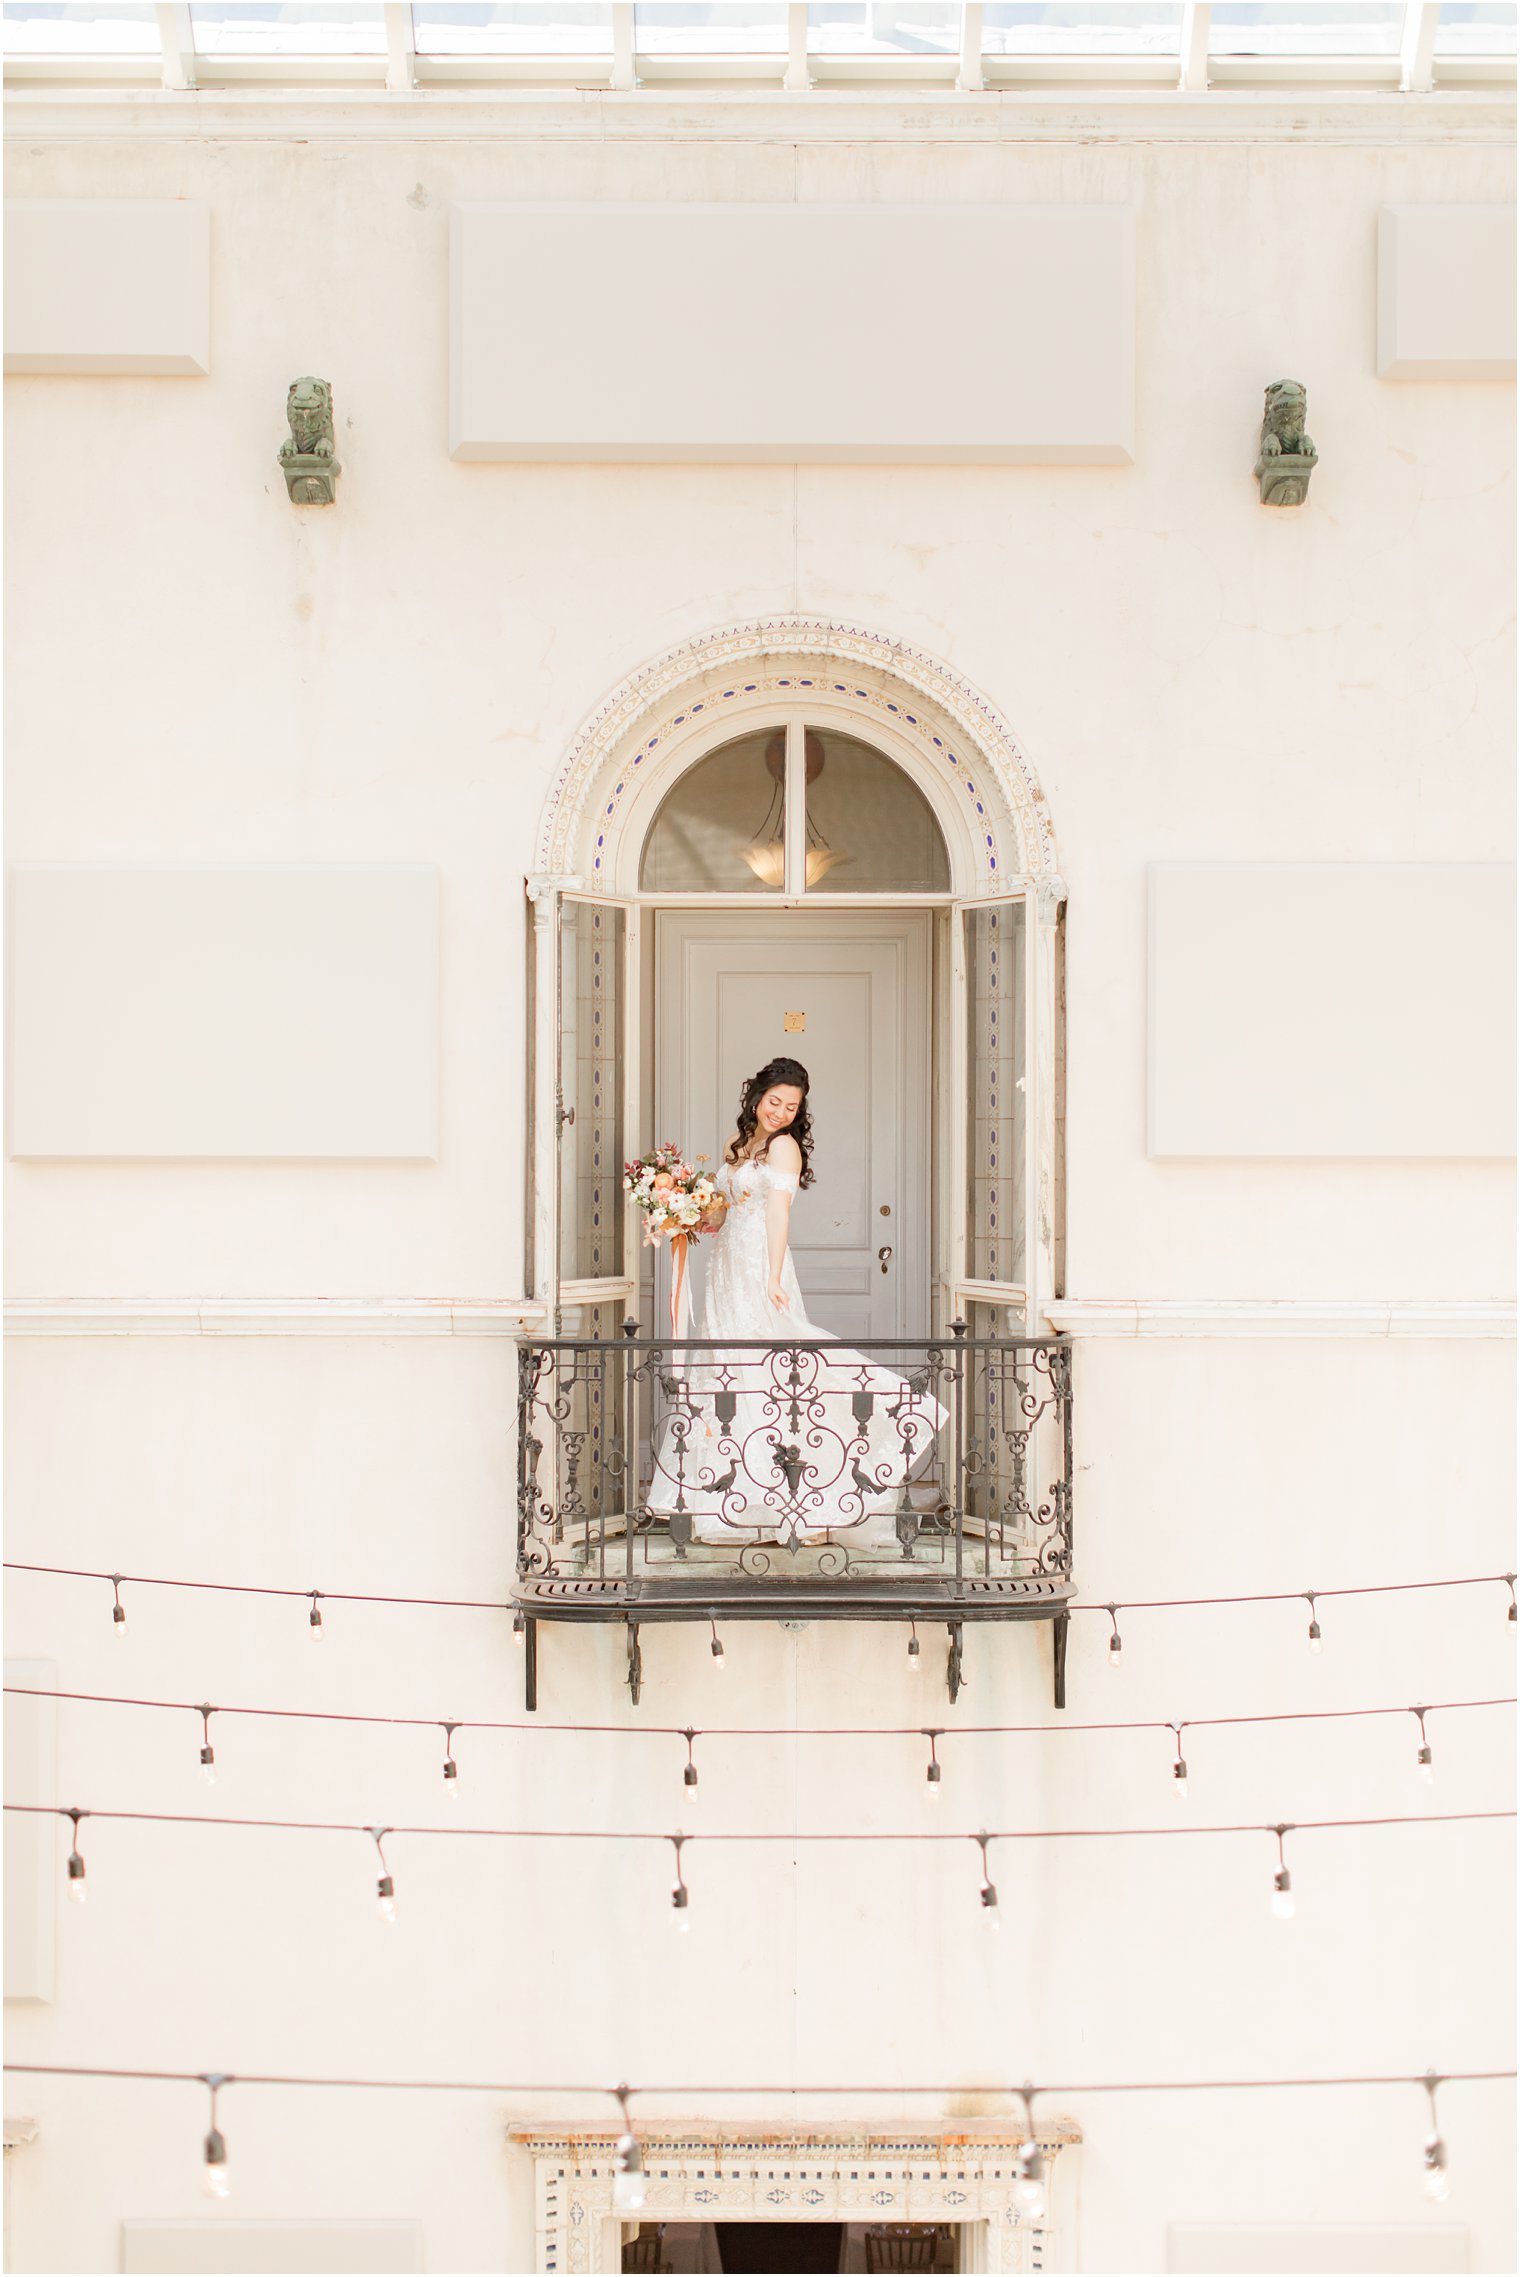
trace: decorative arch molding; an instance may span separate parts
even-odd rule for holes
[[[959,837],[960,890],[992,894],[1024,879],[1039,879],[1061,892],[1053,827],[1038,779],[1009,729],[979,691],[939,660],[904,642],[828,619],[781,614],[698,636],[663,653],[626,678],[582,727],[555,778],[541,814],[537,869],[548,876],[578,875],[591,891],[613,891],[626,816],[648,804],[639,797],[648,777],[674,779],[686,749],[727,712],[740,733],[745,715],[779,700],[852,708],[858,725],[873,715],[900,748],[910,748],[939,791],[938,808]]]

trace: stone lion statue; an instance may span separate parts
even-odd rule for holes
[[[1284,378],[1267,386],[1255,474],[1260,483],[1262,502],[1281,505],[1301,503],[1307,494],[1308,483],[1318,456],[1316,446],[1305,432],[1307,393],[1301,384]]]
[[[280,458],[287,459],[302,456],[332,457],[334,450],[333,397],[330,383],[309,375],[298,379],[290,385],[287,397],[287,416],[290,432],[280,449]]]

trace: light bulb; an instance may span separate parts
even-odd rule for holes
[[[981,1888],[981,1902],[983,1909],[983,1922],[988,1929],[995,1932],[1001,1930],[1001,1916],[997,1891],[994,1885],[987,1881]]]
[[[1434,2202],[1444,2202],[1450,2194],[1451,2181],[1446,2162],[1445,2146],[1438,2134],[1431,2134],[1424,2143],[1423,2158],[1424,2188],[1426,2196]]]
[[[1122,1666],[1122,1639],[1116,1630],[1109,1640],[1107,1655],[1107,1665],[1111,1673],[1119,1673]]]
[[[526,1631],[526,1623],[523,1615],[519,1609],[514,1615],[511,1627],[512,1640],[515,1646],[521,1648],[525,1645]]]
[[[925,1798],[929,1803],[939,1802],[941,1786],[941,1765],[936,1761],[931,1761],[926,1770]]]
[[[910,1638],[907,1645],[907,1661],[909,1673],[916,1675],[921,1671],[922,1659],[920,1642],[915,1635]]]
[[[459,1791],[459,1780],[457,1764],[452,1757],[447,1757],[443,1766],[444,1791],[446,1799],[457,1803]]]
[[[1041,2221],[1047,2209],[1047,2198],[1044,2183],[1044,2162],[1037,2142],[1031,2139],[1018,2145],[1016,2174],[1011,2193],[1015,2204],[1023,2218],[1030,2221]]]
[[[315,1642],[322,1642],[325,1633],[322,1612],[314,1604],[308,1616],[309,1637]]]
[[[714,1668],[716,1672],[722,1672],[725,1667],[725,1654],[722,1642],[715,1636],[712,1641],[710,1650]]]
[[[620,2138],[617,2148],[617,2163],[612,2194],[614,2208],[621,2212],[636,2212],[645,2205],[647,2192],[647,2179],[644,2171],[637,2141],[630,2133]]]
[[[1417,1773],[1425,1784],[1433,1783],[1435,1774],[1431,1747],[1425,1743],[1419,1749],[1417,1755]]]
[[[1284,1921],[1292,1919],[1295,1913],[1295,1903],[1291,1886],[1291,1876],[1288,1869],[1282,1867],[1274,1875],[1271,1907],[1274,1918]]]
[[[689,1892],[683,1882],[679,1883],[672,1888],[671,1899],[673,1925],[678,1933],[688,1934],[690,1928]]]
[[[1321,1652],[1322,1644],[1322,1632],[1317,1617],[1311,1619],[1308,1631],[1308,1641],[1310,1652],[1317,1655]]]
[[[75,1850],[70,1853],[67,1863],[67,1892],[71,1901],[81,1906],[87,1902],[86,1867],[81,1855]]]
[[[1188,1778],[1186,1760],[1179,1757],[1173,1765],[1173,1788],[1176,1799],[1180,1802],[1186,1800],[1188,1792]]]
[[[209,1788],[217,1783],[217,1771],[214,1750],[209,1744],[202,1747],[199,1752],[200,1774],[203,1781]]]
[[[226,2142],[220,2131],[214,2128],[205,2137],[203,2180],[207,2195],[224,2199],[231,2195]]]
[[[693,1762],[688,1762],[683,1771],[683,1784],[689,1799],[694,1801],[697,1796],[699,1781],[697,1768]]]
[[[387,1874],[380,1878],[377,1885],[378,1909],[381,1920],[388,1926],[394,1926],[396,1918],[393,1878]]]
[[[113,1633],[117,1638],[125,1638],[127,1631],[127,1615],[124,1607],[118,1602],[113,1607],[112,1613]]]

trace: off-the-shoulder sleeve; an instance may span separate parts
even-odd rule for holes
[[[796,1193],[799,1188],[799,1175],[782,1169],[776,1166],[767,1165],[768,1177],[776,1190],[788,1193]]]

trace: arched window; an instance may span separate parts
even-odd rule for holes
[[[643,892],[745,892],[795,895],[818,887],[833,892],[891,893],[948,892],[952,879],[943,833],[928,800],[901,766],[866,742],[833,729],[795,724],[752,731],[724,744],[684,772],[666,795],[645,839],[639,880]]]

